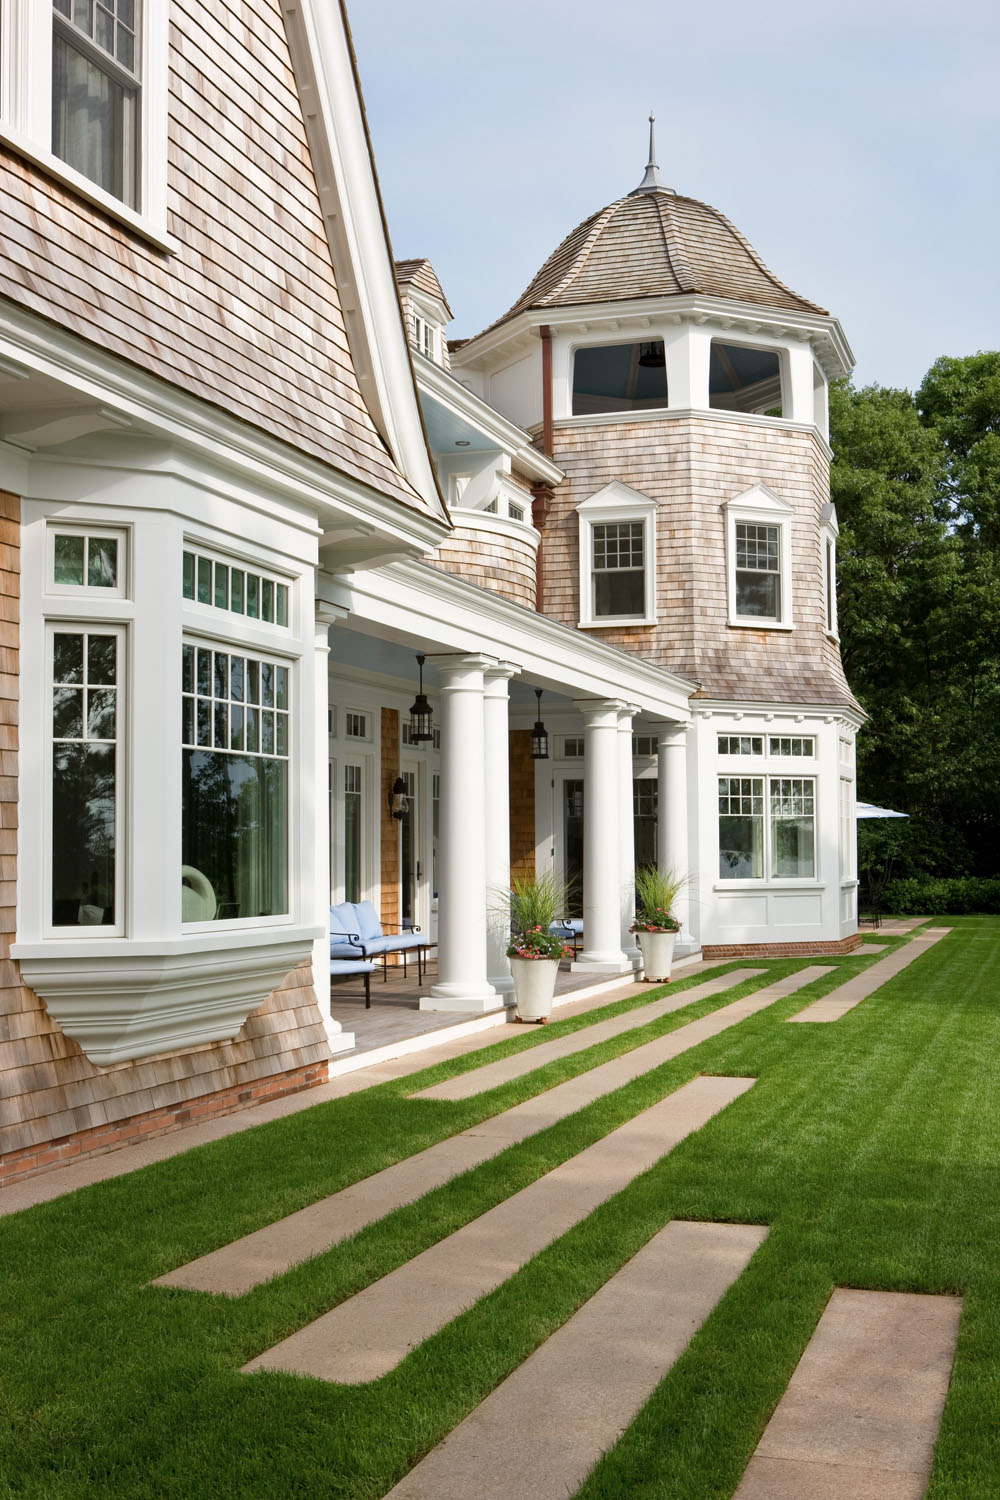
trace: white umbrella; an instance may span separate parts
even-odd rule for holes
[[[909,818],[908,814],[884,808],[858,800],[856,807],[856,815],[858,819],[891,818]]]

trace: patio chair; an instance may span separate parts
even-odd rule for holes
[[[573,959],[577,958],[583,935],[583,918],[562,918],[552,923],[549,930],[552,935],[562,937],[564,941],[572,945]]]
[[[358,956],[369,958],[382,956],[383,980],[387,981],[387,954],[398,953],[403,957],[404,978],[408,976],[407,959],[410,954],[416,953],[418,968],[418,981],[422,982],[425,956],[432,944],[430,939],[416,927],[397,933],[385,933],[372,902],[365,901],[356,903],[344,903],[331,907],[331,957],[345,957]],[[335,936],[337,940],[337,952],[333,951]]]
[[[330,965],[331,985],[339,980],[359,976],[363,978],[366,1009],[371,1007],[370,977],[375,967],[374,963],[360,958],[331,958]]]

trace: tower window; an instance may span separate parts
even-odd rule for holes
[[[667,405],[667,385],[663,341],[653,340],[648,342],[580,348],[574,355],[572,411],[574,415],[662,408]]]
[[[780,357],[777,352],[738,344],[728,344],[712,340],[709,373],[709,406],[714,409],[778,416],[782,416],[782,390]]]

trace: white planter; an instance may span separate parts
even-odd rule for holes
[[[513,978],[518,1019],[525,1021],[546,1021],[551,1011],[555,984],[559,963],[557,959],[528,959],[510,958],[510,965]]]
[[[671,967],[676,934],[672,932],[643,932],[639,931],[635,936],[643,956],[643,964],[646,979],[652,981],[669,980],[671,976]]]

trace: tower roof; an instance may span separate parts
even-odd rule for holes
[[[706,203],[678,194],[663,184],[655,164],[651,132],[650,162],[641,186],[582,221],[550,256],[519,299],[491,328],[497,327],[526,311],[695,293],[774,308],[826,315],[826,310],[793,292],[770,271],[752,246],[724,215]]]

